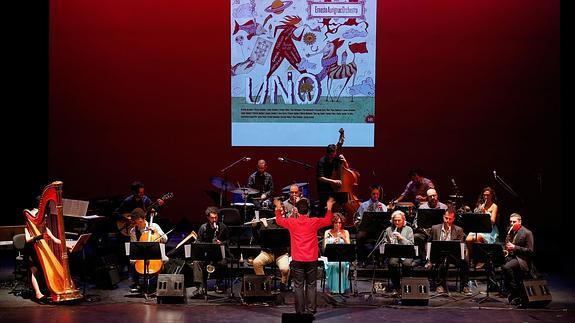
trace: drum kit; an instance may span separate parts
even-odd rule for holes
[[[210,181],[211,185],[220,190],[220,206],[223,205],[224,196],[229,192],[233,194],[231,206],[239,210],[245,222],[255,218],[255,211],[264,210],[272,210],[272,199],[263,199],[255,194],[259,194],[258,190],[248,187],[242,187],[234,184],[220,177],[210,177]],[[294,183],[282,188],[282,199],[289,198],[289,190],[291,185],[296,185],[298,186],[303,197],[309,198],[309,184],[304,182]]]

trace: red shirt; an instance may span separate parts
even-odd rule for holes
[[[276,222],[279,226],[289,229],[290,235],[291,255],[292,260],[306,262],[317,261],[319,254],[317,231],[321,228],[331,225],[333,213],[328,210],[324,218],[312,218],[300,215],[298,218],[283,218],[280,210],[275,210]]]

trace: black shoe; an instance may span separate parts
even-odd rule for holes
[[[49,304],[50,302],[48,297],[46,296],[40,297],[42,298],[36,298],[35,296],[30,299],[36,303],[41,304]]]
[[[522,305],[521,302],[521,298],[517,297],[514,298],[509,302],[510,304],[511,305],[519,307]]]
[[[141,291],[141,287],[139,285],[135,285],[135,284],[131,286],[130,287],[130,292],[133,293],[139,293]]]

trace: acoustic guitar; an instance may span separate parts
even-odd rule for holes
[[[125,236],[129,236],[131,228],[132,228],[131,213],[124,213],[120,215],[120,217],[116,222],[117,229],[118,229],[121,234]],[[160,198],[160,199],[164,201],[164,202],[172,198],[173,197],[173,193],[169,192],[165,194]],[[149,210],[157,207],[158,205],[158,201],[156,200],[155,202],[150,205],[147,209]]]

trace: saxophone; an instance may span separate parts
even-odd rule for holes
[[[513,224],[509,229],[506,236],[505,243],[505,247],[507,244],[507,243],[511,242],[510,236],[513,229]],[[508,250],[504,249],[503,252],[504,256],[506,257],[511,253]]]

